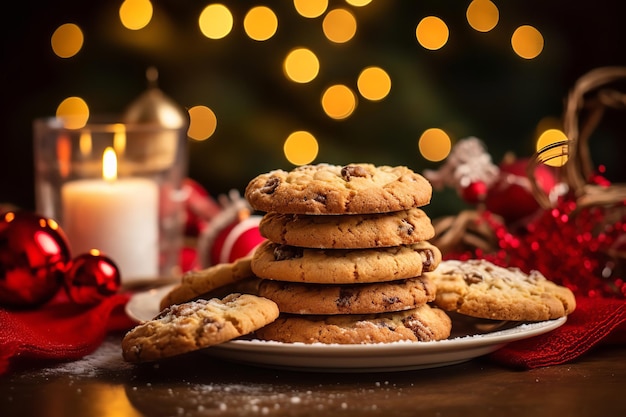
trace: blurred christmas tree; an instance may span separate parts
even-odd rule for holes
[[[379,164],[406,165],[418,171],[440,164],[422,157],[418,148],[419,136],[429,128],[441,128],[453,142],[472,135],[482,139],[497,162],[508,151],[527,156],[533,152],[539,126],[558,124],[564,96],[577,77],[596,66],[625,64],[626,57],[619,48],[626,36],[619,21],[621,2],[606,0],[585,3],[529,1],[512,3],[493,0],[396,2],[384,1],[308,1],[301,4],[325,6],[319,15],[306,17],[297,1],[273,1],[264,4],[276,18],[276,31],[265,40],[253,40],[245,21],[250,11],[260,4],[250,1],[222,1],[232,19],[232,26],[224,36],[213,39],[202,33],[199,19],[208,3],[153,1],[150,24],[139,30],[129,30],[120,23],[119,10],[121,2],[83,2],[67,0],[37,6],[21,4],[4,30],[2,80],[4,97],[9,110],[3,113],[3,124],[7,129],[0,174],[22,180],[2,183],[1,199],[32,207],[31,125],[33,118],[52,115],[60,101],[75,94],[88,101],[92,114],[117,114],[146,88],[144,73],[148,66],[158,67],[160,88],[186,109],[205,105],[216,115],[216,130],[205,141],[190,140],[190,175],[214,194],[242,188],[259,172],[294,166],[284,155],[284,142],[293,131],[308,131],[319,146],[313,162],[349,163],[365,161]],[[320,69],[310,82],[293,82],[282,69],[289,51],[301,46],[315,53]],[[72,21],[83,29],[85,43],[78,55],[61,59],[50,50],[50,37],[59,26]],[[381,68],[390,78],[390,91],[380,100],[369,100],[358,89],[358,75],[369,66]],[[346,118],[332,118],[322,104],[322,94],[332,85],[342,85],[353,92],[354,107]],[[539,56],[524,59],[512,49],[512,33],[525,24],[537,29],[543,43]],[[415,31],[425,17],[436,17],[447,27],[447,37],[442,47],[430,49],[420,42]],[[472,28],[467,18],[470,4],[496,7],[498,21],[490,30]],[[354,19],[355,31],[345,39],[333,40],[331,14],[341,9]],[[432,215],[457,211],[460,203],[453,193],[436,196],[430,208]],[[605,152],[599,139],[598,160],[622,170],[615,152]],[[339,12],[334,29],[349,29],[352,23],[343,21]]]

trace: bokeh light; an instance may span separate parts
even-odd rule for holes
[[[222,4],[211,4],[204,8],[199,17],[199,26],[201,31],[204,36],[210,39],[222,39],[230,33],[233,27],[233,17],[231,12],[227,7]]]
[[[64,133],[60,133],[57,140],[56,145],[56,152],[60,174],[62,178],[67,178],[71,172],[72,145],[71,141],[68,135]]]
[[[361,95],[365,98],[372,101],[378,101],[384,99],[389,93],[391,89],[391,80],[386,71],[381,68],[372,66],[364,69],[359,75],[357,81],[357,87]]]
[[[265,6],[258,6],[249,10],[244,19],[244,29],[247,35],[252,39],[258,41],[264,41],[270,39],[276,33],[278,26],[278,19],[275,13],[269,8]]]
[[[355,93],[347,86],[340,84],[332,85],[324,91],[321,101],[324,112],[330,117],[337,120],[345,119],[351,115],[356,108],[357,101]]]
[[[322,15],[326,10],[328,6],[328,0],[294,0],[293,3],[296,10],[298,14],[306,18],[316,18]]]
[[[90,111],[88,105],[82,98],[73,96],[75,97],[69,97],[63,100],[58,106],[56,112],[56,117],[63,120],[64,127],[71,129],[79,129],[85,126],[89,118]]]
[[[91,132],[87,131],[83,131],[80,135],[79,140],[79,149],[80,153],[83,157],[87,157],[92,154],[93,148],[93,143],[92,139]]]
[[[511,38],[511,44],[515,53],[521,57],[527,59],[532,59],[537,57],[543,51],[544,43],[544,39],[541,33],[535,27],[528,25],[524,25],[517,28],[514,32]]]
[[[153,8],[152,3],[148,0],[125,0],[121,5],[119,9],[119,17],[124,27],[131,30],[138,30],[144,28],[151,21],[153,13]]]
[[[431,50],[437,50],[443,47],[447,43],[449,36],[449,30],[445,22],[441,19],[435,16],[429,16],[422,19],[418,24],[416,30],[416,37],[420,45],[425,48]]]
[[[75,24],[69,22],[58,27],[54,32],[51,38],[51,44],[53,52],[58,56],[62,58],[70,58],[77,54],[82,48],[84,41],[84,36],[82,30]]]
[[[306,131],[296,131],[289,135],[289,136],[285,141],[283,147],[284,154],[289,162],[295,165],[305,165],[314,161],[318,154],[319,147],[318,142],[312,134]]]
[[[126,151],[127,142],[126,135],[126,126],[122,123],[117,123],[112,125],[112,130],[114,134],[113,137],[113,148],[118,156],[124,155]]]
[[[467,20],[472,28],[480,32],[487,32],[493,29],[497,24],[499,20],[499,11],[496,5],[491,0],[473,0],[468,7],[466,13]]]
[[[568,146],[565,142],[568,138],[562,130],[556,129],[547,129],[538,137],[536,144],[536,150],[539,151],[547,146],[560,143],[562,145],[556,145],[552,148],[546,150],[541,154],[541,158],[546,165],[557,167],[563,166],[567,162],[568,158],[567,152],[568,150]]]
[[[358,7],[362,7],[368,5],[373,0],[346,0],[346,4],[347,3],[352,6]]]
[[[357,28],[357,23],[353,14],[346,9],[339,8],[329,11],[323,19],[322,28],[323,26],[323,32],[327,39],[335,43],[345,43],[352,39],[355,36]]]
[[[444,160],[450,153],[452,146],[451,139],[447,133],[441,129],[437,128],[430,128],[423,132],[418,141],[418,147],[421,154],[426,160],[436,162]]]
[[[298,83],[307,83],[313,80],[318,75],[320,66],[317,56],[310,50],[306,48],[295,48],[289,52],[283,63],[283,70],[288,79]]]
[[[199,105],[191,107],[188,111],[190,119],[188,130],[188,137],[197,141],[202,141],[211,137],[216,130],[217,126],[217,118],[214,112],[209,107]]]

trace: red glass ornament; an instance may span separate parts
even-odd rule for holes
[[[483,201],[486,197],[488,188],[484,181],[475,181],[470,184],[466,187],[462,188],[461,192],[461,196],[463,200],[470,204],[477,204]]]
[[[84,305],[95,304],[116,293],[119,289],[121,285],[121,281],[119,269],[113,261],[96,250],[92,250],[91,252],[79,255],[68,263],[65,279],[65,287],[69,297],[74,303]]]
[[[536,213],[540,208],[539,204],[533,194],[531,183],[527,176],[526,171],[529,159],[519,159],[511,162],[507,161],[500,164],[500,173],[498,179],[490,188],[486,196],[485,203],[488,210],[501,216],[508,222],[513,222],[530,216]],[[552,171],[546,165],[539,165],[535,171],[535,179],[540,188],[548,195],[557,183],[556,177]]]
[[[0,217],[0,304],[13,307],[26,307],[39,305],[49,300],[58,290],[62,284],[65,267],[70,258],[69,246],[65,234],[55,221],[27,211],[5,212]]]

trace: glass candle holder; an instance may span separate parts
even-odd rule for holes
[[[186,126],[172,129],[158,125],[118,123],[89,123],[80,129],[71,129],[64,126],[63,119],[43,118],[34,121],[35,208],[39,214],[56,220],[67,235],[73,257],[94,249],[101,251],[115,262],[120,270],[122,282],[127,283],[174,276],[180,273],[180,251],[182,247],[186,197],[182,183],[187,173]]]

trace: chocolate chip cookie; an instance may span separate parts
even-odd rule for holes
[[[240,283],[245,280],[252,280],[256,279],[251,269],[251,257],[245,257],[237,260],[231,263],[225,263],[217,264],[201,270],[191,270],[184,273],[181,278],[181,282],[166,294],[160,301],[160,308],[161,310],[171,305],[190,301],[198,297],[212,292],[220,288],[227,288],[227,291],[232,292],[233,284]]]
[[[438,248],[427,242],[383,248],[363,249],[323,249],[303,248],[275,243],[268,240],[262,243],[252,256],[251,267],[253,273],[260,278],[271,279],[282,281],[327,284],[343,284],[392,281],[419,276],[424,272],[434,270],[441,261],[441,253]]]
[[[336,248],[340,249],[386,247],[411,244],[430,239],[436,235],[431,221],[424,211],[418,208],[385,213],[342,215],[319,215],[289,214],[273,212],[265,213],[259,225],[259,230],[262,236],[274,242],[294,246],[316,248]]]
[[[444,310],[457,312],[469,316],[488,319],[519,321],[540,321],[559,318],[569,314],[576,309],[576,301],[572,291],[549,280],[536,270],[527,274],[516,268],[504,268],[482,259],[465,261],[453,260],[442,261],[434,272],[425,273],[436,284],[437,292],[434,303]]]
[[[258,294],[276,302],[281,312],[297,314],[370,314],[405,310],[413,308],[434,300],[436,292],[436,288],[427,278],[421,277],[383,283],[359,284],[307,284],[262,279],[259,285]]]
[[[443,310],[424,304],[417,308],[399,312],[370,315],[337,315],[323,316],[291,315],[283,314],[273,322],[257,331],[256,336],[261,339],[278,341],[286,343],[293,343],[356,344],[385,343],[400,341],[410,341],[423,342],[441,340],[449,337],[451,329],[451,320]]]
[[[404,210],[429,204],[432,194],[432,186],[425,178],[404,166],[377,166],[365,163],[355,163],[344,166],[325,164],[299,166],[290,171],[276,170],[256,176],[247,185],[244,195],[251,206],[257,211],[299,214],[350,214],[379,213]]]
[[[153,319],[137,326],[129,331],[121,341],[124,361],[136,363],[151,361],[174,356],[225,342],[250,333],[274,321],[280,315],[277,305],[271,300],[253,295],[232,293],[222,299],[202,299],[168,307]]]

